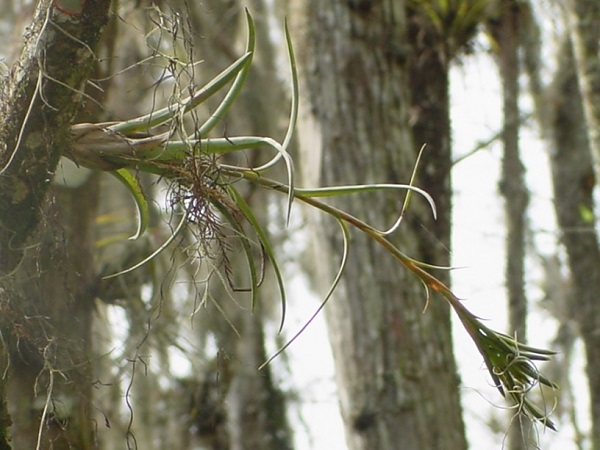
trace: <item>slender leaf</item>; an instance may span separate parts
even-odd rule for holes
[[[219,202],[214,202],[213,204],[234,229],[238,236],[240,244],[241,243],[243,252],[246,258],[247,264],[249,270],[250,280],[251,306],[251,310],[254,311],[258,297],[258,289],[261,282],[261,278],[258,274],[251,246],[248,238],[241,225],[233,216],[227,206]]]
[[[129,169],[124,168],[111,172],[111,174],[124,184],[132,196],[136,204],[137,210],[137,229],[135,234],[128,239],[133,240],[138,239],[147,229],[149,218],[149,212],[148,203],[145,195],[137,177]]]
[[[290,117],[288,123],[288,127],[281,148],[283,150],[270,161],[254,170],[258,172],[263,172],[277,163],[280,158],[288,154],[287,150],[290,144],[296,126],[298,114],[299,94],[299,86],[296,60],[291,37],[288,24],[286,19],[285,28],[286,43],[290,65],[292,89],[292,101],[290,111]],[[285,161],[288,169],[288,178],[289,188],[286,221],[289,225],[289,221],[293,200],[293,194],[295,187],[293,177],[293,169],[290,174],[290,168],[293,168],[292,162]]]
[[[260,366],[258,370],[262,369],[270,363],[274,359],[286,350],[306,329],[314,320],[323,309],[337,287],[341,279],[346,266],[349,250],[349,241],[350,239],[348,225],[343,221],[338,219],[342,231],[344,246],[340,266],[329,290],[321,303],[317,309],[295,335],[283,346],[278,350],[265,362]]]
[[[108,279],[116,277],[133,271],[144,265],[152,260],[165,250],[178,236],[183,229],[187,222],[187,217],[185,213],[181,220],[168,239],[150,255],[134,265],[128,268],[113,274],[103,277],[103,279]]]
[[[279,288],[282,307],[282,316],[279,329],[279,333],[283,328],[286,315],[286,306],[287,302],[286,295],[285,286],[282,273],[276,258],[274,250],[266,234],[258,221],[254,215],[250,207],[239,192],[231,185],[229,185],[228,189],[237,206],[243,214],[257,236],[263,247],[267,256],[272,263]]]
[[[190,111],[209,98],[220,90],[235,77],[242,70],[249,64],[252,58],[252,53],[246,53],[237,60],[198,91],[192,96],[183,101],[185,113]],[[117,123],[108,127],[114,132],[120,133],[126,136],[136,132],[145,132],[152,128],[168,121],[172,119],[176,113],[172,107],[166,107],[159,110],[137,118]]]
[[[238,73],[230,89],[215,111],[211,115],[211,116],[199,129],[195,134],[200,137],[205,137],[227,113],[243,87],[250,69],[255,48],[255,41],[256,39],[254,21],[246,8],[246,17],[248,29],[248,35],[246,49],[246,53],[251,55],[247,63]]]

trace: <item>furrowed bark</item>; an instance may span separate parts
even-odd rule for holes
[[[39,222],[41,208],[60,156],[68,147],[70,135],[70,123],[82,100],[81,90],[90,74],[95,60],[94,50],[108,16],[109,0],[87,1],[80,8],[76,5],[67,6],[45,1],[39,3],[31,26],[25,34],[25,44],[20,57],[5,80],[0,97],[0,201],[0,275],[6,275],[13,271],[21,260],[28,238]]]

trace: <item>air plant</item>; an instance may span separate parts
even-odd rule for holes
[[[427,270],[434,267],[410,258],[385,237],[398,229],[412,193],[419,194],[427,200],[435,217],[435,202],[425,191],[413,185],[414,172],[409,184],[370,184],[304,189],[295,186],[293,162],[287,151],[297,119],[299,93],[295,57],[287,24],[285,32],[291,71],[292,101],[288,129],[281,143],[270,137],[246,136],[211,138],[207,136],[232,105],[242,88],[251,66],[255,44],[255,28],[251,17],[247,12],[248,38],[245,53],[207,84],[175,107],[167,107],[127,121],[77,124],[72,126],[73,145],[67,156],[80,166],[111,172],[128,188],[137,206],[138,214],[137,230],[132,239],[137,239],[146,231],[148,224],[148,203],[137,176],[138,171],[156,174],[176,185],[183,216],[167,241],[139,263],[109,277],[114,277],[136,269],[158,255],[175,239],[189,221],[201,227],[208,208],[231,225],[238,235],[246,257],[250,276],[252,305],[256,304],[260,278],[248,235],[243,228],[243,221],[248,224],[274,269],[280,291],[282,307],[281,329],[285,318],[286,296],[282,273],[276,259],[275,251],[259,222],[235,185],[240,180],[287,195],[287,217],[294,201],[303,202],[335,218],[340,225],[344,241],[344,252],[338,272],[320,307],[302,329],[274,357],[283,351],[304,329],[323,308],[341,279],[347,260],[350,228],[358,229],[383,247],[407,269],[414,273],[425,286],[428,300],[430,291],[437,292],[448,301],[477,347],[498,390],[515,404],[518,411],[554,430],[554,423],[528,397],[529,391],[539,383],[556,388],[555,384],[540,374],[533,362],[548,360],[554,352],[521,344],[516,339],[490,329],[466,308],[452,291]],[[404,206],[396,223],[389,230],[379,230],[344,211],[323,202],[322,198],[383,190],[406,191]],[[190,135],[176,140],[183,133],[174,131],[181,118],[215,94],[224,90],[229,85],[229,89],[214,113]],[[243,167],[221,163],[218,155],[269,146],[274,152],[273,159],[258,167]],[[287,175],[285,184],[264,175],[279,162],[285,163]],[[158,127],[167,124],[175,125],[167,132],[154,132]]]

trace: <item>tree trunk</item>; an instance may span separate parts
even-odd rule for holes
[[[94,448],[91,414],[91,393],[92,381],[89,370],[89,337],[94,285],[92,224],[97,189],[92,180],[80,191],[56,188],[48,205],[45,200],[59,157],[68,146],[70,137],[70,123],[80,105],[81,89],[91,71],[95,59],[94,50],[108,15],[109,1],[85,2],[40,1],[20,58],[3,83],[0,106],[0,279],[2,344],[9,360],[6,381],[7,408],[12,418],[11,437],[14,448]]]
[[[555,208],[561,233],[561,240],[566,249],[573,287],[574,295],[570,300],[586,348],[587,366],[586,371],[588,379],[591,404],[592,430],[592,448],[600,449],[600,354],[599,350],[600,346],[600,317],[597,312],[598,308],[598,292],[600,292],[600,248],[593,218],[590,221],[590,215],[594,209],[593,193],[595,182],[592,157],[586,133],[582,131],[582,126],[585,122],[581,93],[578,86],[577,76],[573,69],[573,55],[571,46],[566,46],[559,56],[560,66],[553,85],[554,101],[552,105],[553,116],[551,158],[554,186]]]
[[[418,259],[438,256],[441,241],[446,243],[449,230],[449,143],[447,105],[447,70],[443,66],[438,79],[428,68],[418,67],[420,54],[411,54],[405,5],[401,2],[377,3],[329,0],[312,2],[305,12],[309,40],[305,50],[304,77],[315,121],[309,126],[306,118],[300,128],[302,157],[306,159],[305,179],[319,178],[321,185],[355,184],[377,182],[409,182],[418,149],[424,141],[432,144],[421,173],[428,173],[431,185],[421,184],[440,201],[441,223],[429,229],[429,213],[418,200],[412,202],[407,220],[393,239],[404,251]],[[458,390],[458,381],[453,358],[448,307],[436,297],[426,306],[426,295],[419,282],[393,263],[385,253],[360,235],[353,235],[349,260],[342,282],[325,310],[333,348],[347,442],[350,449],[466,449]],[[321,278],[334,273],[343,246],[338,225],[318,222],[310,239],[316,249],[311,262]],[[399,199],[376,197],[335,202],[339,206],[381,228],[394,221],[401,207]],[[310,127],[317,128],[319,145],[313,145]],[[419,124],[411,131],[411,113],[416,113]],[[423,98],[413,86],[423,82]],[[427,79],[427,84],[416,75],[419,68]],[[417,96],[411,106],[410,92],[414,90]],[[426,124],[433,117],[442,121]],[[428,231],[420,231],[422,221]]]
[[[93,410],[91,397],[93,380],[90,369],[90,347],[91,317],[93,310],[95,275],[93,261],[94,240],[92,231],[95,217],[97,184],[92,180],[78,191],[57,187],[55,199],[47,210],[42,231],[39,235],[36,246],[29,250],[2,301],[3,314],[1,323],[5,346],[10,358],[7,382],[7,402],[13,422],[11,434],[13,448],[95,449],[92,419]]]
[[[4,82],[0,98],[0,211],[0,274],[5,275],[14,271],[22,257],[27,239],[38,223],[42,204],[61,153],[67,148],[70,137],[70,124],[80,104],[82,86],[91,72],[95,58],[93,51],[98,41],[101,29],[107,20],[109,0],[87,2],[77,11],[61,8],[62,2],[41,1],[38,7],[20,59]]]
[[[518,57],[519,43],[519,11],[515,5],[504,8],[496,36],[499,46],[498,60],[503,88],[503,109],[504,121],[502,138],[504,149],[500,190],[505,199],[505,210],[508,228],[506,242],[507,265],[506,270],[506,282],[509,300],[509,334],[515,334],[523,342],[526,338],[527,303],[524,286],[524,269],[526,222],[526,212],[528,201],[528,192],[525,183],[525,170],[520,158],[519,140],[520,122],[519,95],[519,61]]]
[[[581,92],[585,123],[587,124],[586,131],[594,165],[596,178],[600,180],[600,3],[595,0],[570,0],[566,2],[569,33],[573,44],[575,58],[574,60],[577,70],[577,76]]]
[[[508,334],[513,335],[523,343],[527,338],[527,301],[525,289],[525,254],[527,226],[526,214],[529,196],[525,181],[525,169],[520,159],[519,138],[520,131],[519,82],[520,69],[519,56],[521,19],[520,6],[510,0],[500,4],[499,15],[487,26],[498,47],[497,62],[502,83],[503,109],[504,121],[502,139],[504,150],[502,164],[502,176],[500,184],[500,191],[505,200],[505,213],[507,226],[505,250],[506,254],[505,280],[508,297]],[[529,448],[531,441],[536,438],[532,434],[532,423],[524,418],[515,418],[514,411],[509,411],[511,422],[508,441],[508,449],[515,450]]]

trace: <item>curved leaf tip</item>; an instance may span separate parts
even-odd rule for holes
[[[132,196],[136,204],[137,210],[137,229],[135,234],[128,239],[133,240],[138,239],[146,230],[148,226],[149,216],[149,212],[148,203],[145,194],[137,177],[129,170],[124,168],[111,172],[128,190]]]

